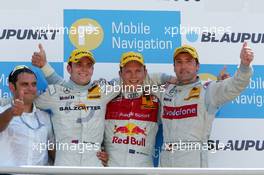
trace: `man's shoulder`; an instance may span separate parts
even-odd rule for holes
[[[10,107],[11,107],[11,98],[8,102],[0,106],[0,113],[4,112],[6,110]]]
[[[167,90],[171,89],[176,88],[176,84],[168,83],[164,84],[163,87]]]
[[[207,89],[213,82],[217,82],[213,80],[208,80],[210,81],[200,81],[200,85],[204,88],[202,89]]]
[[[72,89],[68,87],[58,84],[51,84],[53,85],[48,85],[46,89],[40,93],[40,95],[46,92],[47,92],[51,95],[54,95],[58,93],[62,93],[60,92],[67,94],[71,93]]]

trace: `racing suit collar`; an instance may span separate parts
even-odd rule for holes
[[[196,86],[201,83],[201,81],[199,77],[200,76],[197,76],[196,81],[188,84],[181,84],[183,85],[179,84],[176,84],[177,88],[178,89],[182,89],[191,88],[195,86]]]
[[[141,97],[143,93],[141,92],[122,92],[121,96],[122,94],[122,98],[123,97],[127,99],[132,99]]]
[[[70,88],[74,89],[72,90],[77,89],[81,91],[87,91],[90,87],[92,83],[91,84],[91,80],[87,85],[79,85],[74,82],[70,79],[69,80],[69,84]]]

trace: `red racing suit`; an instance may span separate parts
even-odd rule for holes
[[[106,151],[109,155],[108,165],[118,167],[153,167],[153,159],[152,157],[154,150],[156,135],[158,128],[158,124],[159,102],[156,96],[150,95],[144,95],[137,93],[123,93],[108,103],[106,113],[104,145],[105,145]]]

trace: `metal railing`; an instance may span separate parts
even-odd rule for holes
[[[0,167],[0,174],[18,174],[16,173],[23,174],[71,174],[80,175],[84,174],[89,175],[128,175],[264,175],[264,168],[124,168],[106,167],[102,168],[96,167],[66,167],[62,166],[58,167],[54,166],[25,166],[23,167]]]

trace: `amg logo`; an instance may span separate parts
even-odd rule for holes
[[[49,29],[51,30],[42,30],[24,29],[2,29],[4,30],[0,30],[0,40],[7,40],[11,39],[24,40],[54,40],[56,36],[57,30]]]

